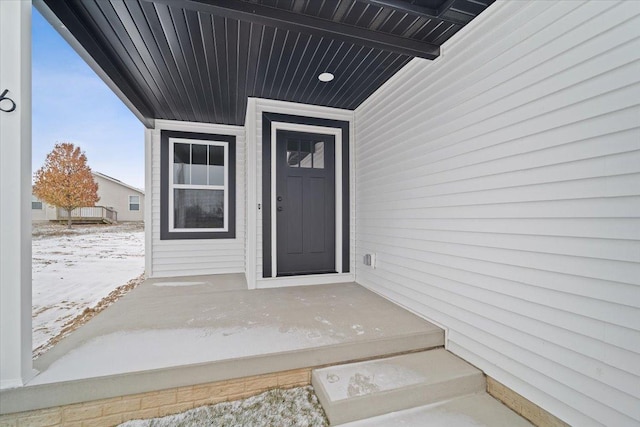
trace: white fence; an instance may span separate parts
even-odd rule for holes
[[[93,207],[84,207],[76,208],[71,211],[71,219],[75,221],[92,221],[117,222],[117,213],[115,210],[101,206],[95,206]],[[69,218],[68,211],[62,208],[57,208],[57,220],[66,220]]]

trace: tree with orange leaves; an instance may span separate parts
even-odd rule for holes
[[[98,186],[94,179],[85,154],[71,143],[58,143],[51,152],[47,155],[44,166],[35,173],[35,183],[33,187],[33,193],[40,199],[49,204],[66,210],[68,214],[68,228],[71,228],[72,221],[71,214],[73,209],[81,207],[94,206],[99,199],[97,194]]]

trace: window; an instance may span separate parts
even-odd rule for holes
[[[41,200],[36,197],[37,196],[32,195],[32,200],[31,204],[32,206],[32,210],[42,210],[43,208],[43,204]]]
[[[161,135],[161,186],[162,190],[161,205],[161,239],[206,238],[235,238],[235,137],[226,135],[218,135],[163,131]]]
[[[132,211],[139,211],[140,209],[140,196],[136,195],[130,195],[129,198],[129,210]]]
[[[305,140],[289,139],[287,142],[287,162],[289,167],[300,168],[305,168],[324,169],[324,141],[318,141],[320,142]]]
[[[223,232],[228,230],[228,170],[225,166],[228,162],[228,142],[203,141],[175,138],[169,138],[170,163],[172,167],[172,177],[170,181],[169,208],[169,225],[170,231],[181,231],[186,232],[197,231]]]

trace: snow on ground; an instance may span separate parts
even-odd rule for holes
[[[321,406],[311,386],[285,390],[279,389],[271,390],[256,396],[241,400],[197,408],[183,413],[154,419],[129,421],[120,425],[122,427],[189,427],[208,426],[243,427],[247,426],[256,427],[268,427],[272,426],[285,427],[324,427],[329,426]]]
[[[139,223],[126,223],[114,225],[75,225],[68,231],[64,225],[46,223],[33,225],[32,262],[33,349],[37,354],[72,321],[86,309],[95,306],[115,289],[140,275],[144,272],[144,236],[143,225]]]

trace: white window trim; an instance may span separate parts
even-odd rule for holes
[[[229,142],[225,141],[204,140],[196,139],[179,138],[169,137],[169,168],[168,173],[169,185],[168,206],[169,204],[168,232],[228,232],[229,216]],[[202,185],[180,184],[174,184],[174,143],[178,143],[220,146],[224,147],[224,185]],[[224,224],[223,228],[174,228],[174,189],[193,189],[224,190]],[[190,175],[193,168],[189,168]]]
[[[134,212],[139,212],[141,207],[141,200],[139,195],[129,195],[128,198],[129,203],[128,204],[129,211]],[[132,197],[136,197],[138,198],[138,202],[136,203],[132,203],[131,200]],[[136,210],[132,210],[131,207],[132,204],[136,204],[138,205],[138,209]]]

